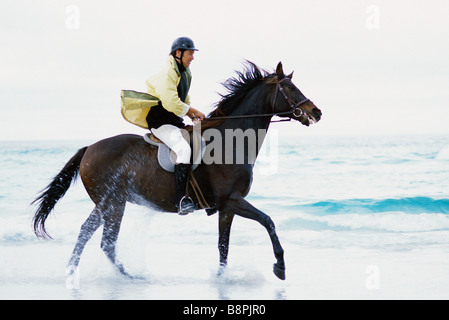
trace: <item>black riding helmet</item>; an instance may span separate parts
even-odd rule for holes
[[[182,61],[183,56],[185,51],[188,50],[192,50],[197,51],[199,50],[195,48],[195,46],[193,42],[190,38],[186,37],[180,37],[175,40],[172,45],[171,50],[171,55],[176,58],[176,50],[181,50],[181,55],[180,60]]]
[[[194,43],[190,38],[186,37],[178,37],[173,43],[171,47],[171,52],[169,53],[173,54],[176,50],[180,50],[182,51],[187,50],[191,50],[198,51],[198,49],[196,49]]]

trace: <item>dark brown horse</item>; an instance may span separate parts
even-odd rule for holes
[[[215,130],[214,141],[209,141],[209,145],[222,146],[225,151],[217,161],[200,164],[194,172],[194,176],[208,205],[219,211],[219,237],[218,244],[221,270],[227,265],[230,232],[234,214],[257,221],[265,227],[271,239],[276,260],[274,267],[274,274],[281,279],[285,279],[284,253],[275,230],[275,225],[269,216],[254,207],[244,197],[249,193],[253,177],[253,167],[257,152],[251,156],[248,150],[254,148],[248,140],[244,145],[244,150],[232,145],[233,141],[218,141],[217,133],[223,136],[229,131],[246,133],[252,130],[258,132],[268,129],[272,116],[276,115],[296,120],[307,126],[321,118],[321,112],[311,101],[307,99],[291,81],[292,74],[285,76],[280,62],[275,73],[270,74],[260,69],[252,63],[248,62],[248,67],[235,78],[230,79],[224,84],[229,92],[224,95],[214,111],[202,122],[202,131]],[[111,261],[122,274],[128,275],[123,266],[116,259],[116,244],[126,202],[141,204],[165,212],[176,212],[175,201],[175,190],[173,174],[163,170],[159,165],[156,156],[157,150],[149,145],[141,136],[125,134],[102,140],[78,151],[36,200],[38,207],[33,219],[34,231],[38,237],[50,238],[45,228],[45,221],[59,199],[63,197],[71,184],[79,174],[90,197],[95,204],[95,208],[81,227],[80,233],[68,266],[72,273],[76,270],[84,247],[97,229],[103,224],[103,232],[101,247]],[[260,147],[264,136],[256,135],[256,144]],[[243,151],[242,161],[234,162]],[[217,157],[217,152],[212,155]]]

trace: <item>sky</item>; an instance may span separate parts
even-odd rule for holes
[[[273,71],[280,60],[286,73],[294,72],[293,83],[323,111],[321,122],[309,127],[294,123],[272,124],[281,135],[297,136],[385,134],[449,134],[449,0],[418,0],[350,0],[333,1],[307,0],[233,0],[221,1],[209,0],[171,1],[141,0],[89,0],[2,0],[0,6],[0,140],[31,140],[100,139],[123,133],[145,134],[144,130],[126,122],[120,114],[120,90],[127,89],[146,92],[145,80],[160,70],[165,64],[172,41],[179,36],[191,37],[199,49],[191,66],[193,77],[190,93],[192,106],[208,114],[224,92],[221,83],[242,69],[244,60],[251,60],[262,68]]]

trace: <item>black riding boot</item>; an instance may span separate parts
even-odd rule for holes
[[[174,172],[175,176],[176,192],[176,206],[178,210],[178,214],[185,215],[194,211],[198,209],[193,202],[191,198],[186,196],[187,178],[190,170],[191,164],[176,164]]]

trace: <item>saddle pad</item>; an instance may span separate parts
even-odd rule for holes
[[[157,156],[159,164],[163,169],[169,172],[174,172],[174,167],[176,158],[176,154],[165,144],[161,142],[157,142],[150,138],[151,133],[146,133],[148,134],[143,135],[143,139],[148,143],[153,146],[158,147],[158,154]],[[200,163],[205,151],[206,143],[204,139],[201,137],[201,143],[194,143],[192,152],[193,158],[192,171],[196,169]]]

